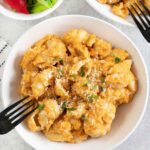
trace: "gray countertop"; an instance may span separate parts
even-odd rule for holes
[[[0,14],[0,35],[12,45],[13,45],[20,36],[28,29],[32,26],[39,22],[48,18],[61,15],[74,14],[79,14],[97,17],[99,18],[107,21],[114,25],[121,30],[132,39],[132,40],[137,46],[140,50],[143,56],[148,68],[149,73],[150,75],[150,44],[147,43],[139,32],[137,28],[132,28],[125,26],[112,22],[109,20],[100,15],[96,12],[87,4],[85,0],[64,0],[64,2],[55,12],[48,16],[39,20],[33,21],[18,21],[5,17]],[[115,149],[116,150],[149,150],[150,148],[150,118],[149,116],[150,112],[149,107],[150,109],[150,103],[148,103],[148,106],[146,112],[142,121],[139,126],[136,130],[125,142]],[[15,130],[6,135],[0,136],[0,150],[32,150],[32,148],[23,141],[16,132]],[[0,110],[2,109],[1,106],[1,100],[0,103]]]

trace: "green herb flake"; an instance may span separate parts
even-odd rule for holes
[[[70,108],[67,108],[68,111],[72,111],[76,110],[76,108],[72,108],[74,107]]]
[[[110,56],[115,57],[115,54],[113,53],[110,54],[112,55]]]
[[[82,121],[85,121],[86,119],[85,115],[82,115],[81,118]]]
[[[76,74],[69,75],[71,76],[69,77],[73,78],[73,80],[76,80],[77,76]]]
[[[118,57],[115,58],[115,63],[117,63],[121,62],[121,59]]]
[[[105,82],[105,78],[103,76],[101,79],[101,83],[104,83]]]
[[[88,87],[89,85],[90,83],[91,85],[91,81],[89,80],[87,80],[83,85],[84,87]]]
[[[88,101],[91,103],[98,98],[98,95],[93,94],[88,96]]]
[[[44,104],[39,104],[38,107],[39,110],[43,110],[45,106]]]
[[[57,69],[58,75],[57,74],[58,78],[63,77],[63,69],[62,68],[59,68]]]
[[[80,75],[81,77],[85,77],[85,72],[83,68],[81,68]]]
[[[64,64],[64,60],[63,59],[59,59],[61,60],[59,61],[62,66]]]
[[[101,85],[99,88],[102,93],[104,89]]]
[[[67,109],[67,103],[65,102],[64,101],[61,107],[64,111],[65,110]]]
[[[96,84],[95,87],[94,85],[92,89],[94,90],[98,90],[99,88],[98,84],[97,86]]]
[[[88,87],[88,83],[84,83],[83,85],[84,87]]]

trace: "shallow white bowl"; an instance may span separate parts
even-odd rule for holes
[[[96,0],[86,0],[90,6],[94,8],[97,12],[111,20],[117,22],[128,26],[135,27],[135,25],[131,17],[129,16],[125,19],[122,18],[112,13],[110,6],[106,4],[102,4],[100,3]]]
[[[62,16],[50,19],[47,20],[33,27],[24,34],[16,43],[13,47],[11,52],[7,60],[4,71],[2,82],[2,100],[5,107],[6,107],[15,100],[19,99],[19,92],[18,92],[21,75],[19,64],[20,60],[26,49],[30,47],[36,41],[40,39],[44,36],[48,34],[56,34],[61,35],[65,32],[69,30],[74,28],[85,29],[112,43],[114,47],[125,49],[131,54],[134,63],[134,67],[133,67],[139,81],[139,89],[132,103],[121,106],[117,113],[116,119],[115,119],[110,133],[104,137],[95,139],[91,139],[81,143],[77,144],[57,143],[49,141],[40,133],[33,133],[28,130],[25,125],[21,124],[16,128],[17,131],[24,140],[29,144],[36,149],[43,150],[91,150],[91,148],[94,150],[106,150],[111,149],[117,146],[130,136],[129,135],[136,129],[142,118],[147,104],[149,87],[148,74],[142,57],[138,49],[132,41],[125,35],[120,31],[113,26],[101,20],[95,18],[75,15],[69,16]]]
[[[57,2],[53,7],[46,10],[42,12],[34,14],[25,14],[19,13],[12,11],[9,9],[8,9],[2,5],[0,3],[0,13],[8,17],[19,20],[33,20],[41,18],[53,12],[54,11],[62,4],[63,0],[57,0]]]

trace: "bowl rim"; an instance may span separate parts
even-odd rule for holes
[[[118,16],[115,16],[116,19],[113,19],[110,15],[105,13],[102,11],[100,11],[100,9],[98,5],[98,2],[95,0],[86,0],[87,3],[96,11],[103,16],[111,20],[112,21],[119,23],[123,25],[124,25],[132,27],[136,27],[135,24],[133,24],[125,20],[124,20]],[[107,5],[105,4],[104,4],[102,5]]]
[[[147,89],[146,94],[145,103],[143,107],[143,109],[140,115],[138,120],[135,124],[135,125],[127,135],[123,138],[116,144],[111,147],[112,150],[120,145],[130,137],[137,128],[141,122],[141,120],[142,120],[147,107],[148,100],[149,96],[149,87],[150,89],[149,82],[150,84],[148,71],[146,65],[146,64],[142,55],[139,49],[138,48],[130,38],[124,33],[119,29],[113,25],[105,21],[98,18],[84,15],[61,15],[63,16],[58,16],[47,19],[33,26],[20,36],[13,46],[11,52],[10,52],[8,57],[7,58],[4,69],[2,76],[2,80],[1,91],[2,104],[3,108],[5,108],[7,107],[4,101],[5,96],[4,95],[3,88],[5,84],[4,81],[5,67],[6,69],[7,64],[11,58],[11,56],[13,53],[13,48],[14,50],[16,46],[21,39],[22,41],[23,36],[26,34],[27,34],[32,31],[32,29],[38,26],[47,22],[49,22],[49,20],[57,20],[63,18],[72,18],[72,17],[76,18],[80,17],[81,18],[85,18],[101,22],[112,28],[118,32],[123,36],[132,44],[139,56],[143,65],[145,72],[147,84]],[[15,129],[22,139],[29,145],[33,148],[38,149],[38,148],[31,144],[31,142],[24,139],[24,138],[20,133],[17,127],[16,129]]]
[[[51,13],[57,9],[62,4],[64,0],[57,0],[56,4],[51,8],[48,9],[39,13],[33,14],[27,14],[17,13],[10,10],[6,8],[0,4],[0,13],[10,18],[18,20],[34,20],[39,19],[46,16],[47,15]]]

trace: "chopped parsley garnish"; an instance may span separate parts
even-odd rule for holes
[[[101,79],[101,83],[104,83],[105,82],[105,78],[103,76]]]
[[[65,102],[64,101],[61,107],[63,110],[66,110],[67,106],[67,103]]]
[[[98,95],[93,94],[88,96],[88,101],[91,103],[98,98]]]
[[[57,70],[58,74],[58,78],[62,77],[63,75],[63,69],[62,68],[58,68]]]
[[[99,90],[102,92],[104,90],[102,86],[99,86]]]
[[[84,87],[88,87],[88,83],[84,83],[83,85]]]
[[[73,80],[76,80],[77,76],[76,74],[69,75],[71,76],[69,77],[73,78]]]
[[[45,106],[44,104],[39,104],[38,107],[39,110],[43,110]]]
[[[71,108],[67,107],[67,103],[65,102],[64,101],[61,107],[65,112],[65,110],[72,111],[76,110],[76,108],[70,107]]]
[[[59,61],[62,66],[64,63],[63,59],[59,59],[61,60]]]
[[[67,108],[68,111],[72,111],[76,110],[76,108],[72,108],[74,107],[70,108]]]
[[[63,73],[63,69],[59,68],[58,67],[58,71],[57,69],[58,73],[62,74]]]
[[[110,54],[112,55],[110,56],[115,57],[115,54],[113,53]]]
[[[117,63],[121,62],[121,59],[119,57],[115,57],[115,63]]]
[[[82,115],[81,118],[82,121],[85,121],[86,119],[85,115]]]
[[[85,77],[85,72],[83,68],[81,68],[80,75],[81,77]]]
[[[88,80],[82,85],[85,87],[89,87],[87,86],[91,83],[90,80]]]
[[[97,86],[96,84],[95,87],[94,85],[92,89],[94,90],[98,90],[99,88],[98,84]]]

